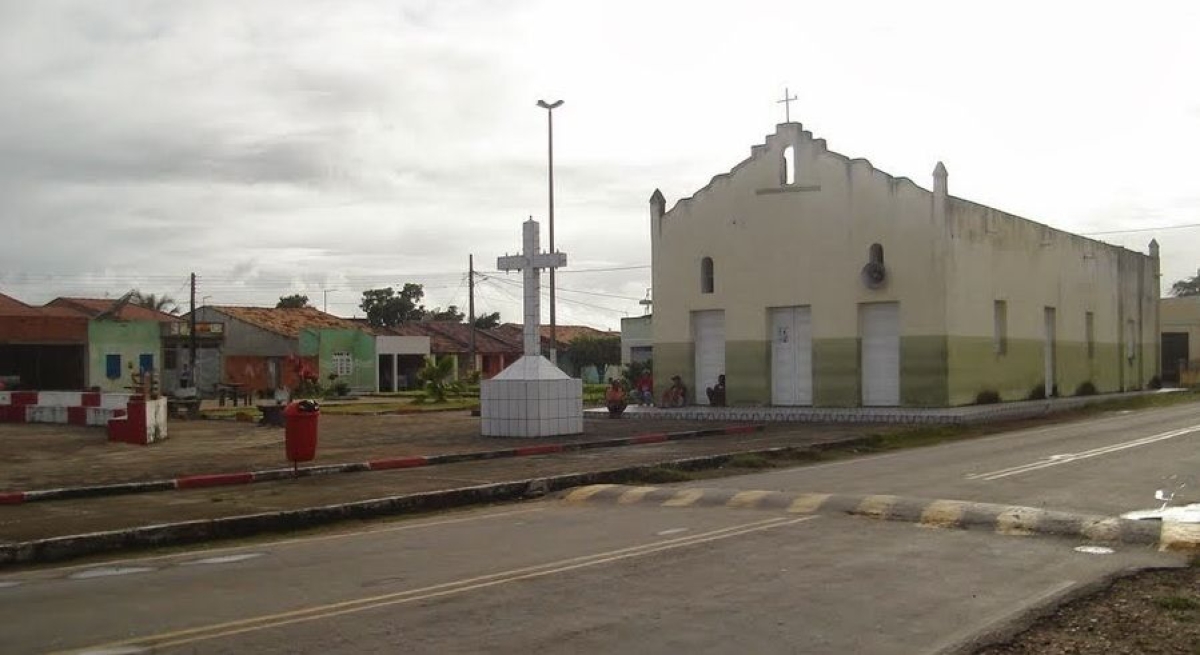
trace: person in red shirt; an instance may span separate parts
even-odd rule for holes
[[[653,381],[651,372],[646,369],[636,381],[634,396],[639,405],[653,405]]]

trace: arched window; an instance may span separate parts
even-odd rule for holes
[[[883,248],[880,244],[876,243],[870,246],[869,251],[869,262],[876,263],[881,265],[884,264],[884,257]]]
[[[713,293],[714,287],[714,267],[712,257],[704,257],[701,262],[701,293]]]
[[[786,185],[791,185],[795,183],[795,168],[794,147],[789,145],[784,150],[781,163],[781,184]]]

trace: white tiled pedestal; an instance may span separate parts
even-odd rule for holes
[[[510,437],[538,437],[578,434],[583,432],[582,381],[568,376],[542,356],[526,355],[493,378],[481,382],[481,432],[483,436]]]

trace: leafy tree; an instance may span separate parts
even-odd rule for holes
[[[456,305],[450,305],[445,311],[440,308],[436,308],[427,314],[426,318],[429,320],[442,321],[448,321],[458,323],[463,322],[466,317],[464,313],[460,311]]]
[[[594,365],[602,376],[606,366],[620,364],[620,336],[580,336],[569,344],[567,351],[574,363],[581,367],[588,365]]]
[[[449,393],[461,393],[461,386],[452,379],[454,372],[454,360],[447,355],[440,358],[433,356],[426,356],[424,366],[418,373],[418,380],[422,382],[426,394],[438,403],[444,403]]]
[[[500,324],[500,316],[499,312],[492,312],[492,313],[479,316],[476,317],[474,325],[479,329],[490,329],[498,327]]]
[[[133,304],[155,310],[171,314],[178,314],[180,309],[176,301],[165,294],[160,296],[151,293],[147,294],[139,291],[134,291],[130,299]]]
[[[427,313],[423,305],[418,304],[424,295],[422,284],[406,283],[399,293],[392,287],[364,291],[360,308],[365,312],[369,324],[375,327],[390,327],[409,321],[421,320]]]
[[[275,308],[302,308],[311,306],[307,295],[297,294],[280,297],[278,302]]]
[[[1177,297],[1200,296],[1200,271],[1197,275],[1174,282],[1170,291],[1171,295]]]

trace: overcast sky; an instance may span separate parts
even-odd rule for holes
[[[617,328],[622,315],[639,315],[649,279],[648,197],[660,187],[671,205],[739,162],[781,121],[784,86],[799,96],[791,115],[837,151],[929,188],[935,162],[947,163],[951,193],[1077,233],[1200,224],[1200,185],[1193,159],[1200,150],[1200,41],[1197,2],[1009,2],[655,2],[651,0],[199,1],[0,0],[0,291],[36,303],[61,295],[117,296],[133,286],[185,300],[187,273],[197,271],[204,303],[272,305],[280,295],[300,291],[338,315],[354,315],[363,288],[425,283],[427,305],[465,304],[468,253],[485,272],[520,245],[520,222],[531,215],[546,224],[546,113],[535,100],[566,100],[555,114],[556,243],[571,261],[560,277],[559,322]],[[1144,252],[1151,237],[1162,245],[1164,287],[1200,267],[1200,228],[1110,234],[1099,238]],[[518,321],[519,275],[481,279],[476,308]]]

